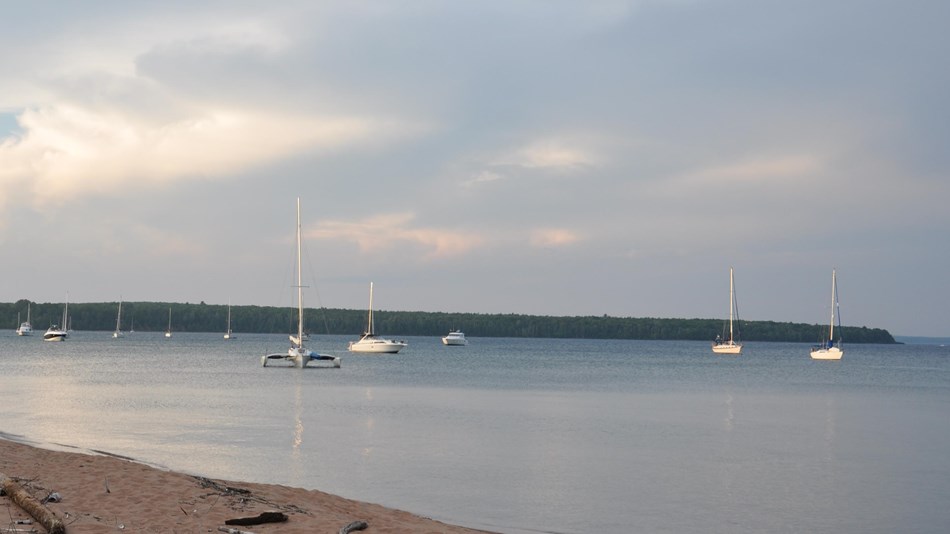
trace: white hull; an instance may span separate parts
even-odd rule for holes
[[[723,343],[721,344],[712,344],[712,352],[719,354],[741,354],[742,345],[738,344]]]
[[[383,354],[384,353],[397,353],[408,345],[406,342],[383,339],[364,339],[359,341],[350,343],[348,348],[350,352]]]
[[[112,336],[115,339],[117,339],[125,336],[120,332],[114,332]]]
[[[810,353],[812,359],[821,360],[840,360],[844,352],[837,347],[832,347],[825,349],[813,349]]]
[[[303,368],[313,361],[326,361],[336,368],[341,368],[341,358],[334,356],[314,353],[308,349],[292,347],[288,350],[287,354],[279,354],[279,353],[263,355],[261,358],[262,367],[267,367],[269,363],[276,361],[281,361],[289,363],[291,367],[299,368]]]
[[[446,336],[442,338],[442,343],[447,346],[464,346],[468,344],[468,340],[465,338],[464,333],[458,331],[454,331],[456,332],[451,332]]]
[[[48,330],[44,335],[44,341],[64,341],[68,337],[68,333],[64,331],[58,330]]]
[[[17,335],[22,336],[31,336],[33,331],[32,327],[30,325],[22,324],[16,331]]]

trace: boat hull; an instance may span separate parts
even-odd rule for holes
[[[842,359],[843,351],[837,347],[827,348],[813,349],[810,353],[812,359],[819,360],[838,360]]]
[[[736,344],[727,344],[715,344],[711,347],[713,352],[719,354],[741,354],[742,345]]]
[[[376,340],[371,342],[364,342],[360,341],[351,343],[348,348],[350,352],[362,353],[385,354],[390,354],[397,353],[408,345],[406,343],[387,340]]]
[[[468,344],[468,341],[464,339],[453,339],[442,337],[442,343],[447,346],[464,346]]]

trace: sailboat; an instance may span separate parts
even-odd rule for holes
[[[27,321],[20,323],[20,324],[16,331],[18,336],[31,336],[33,331],[31,320],[31,303],[28,302],[28,312]],[[18,322],[19,320],[19,313],[18,315]]]
[[[230,299],[228,304],[227,321],[227,328],[225,333],[222,337],[226,340],[234,339],[236,337],[232,335],[231,324],[231,306]]]
[[[373,284],[371,281],[370,286],[370,299],[368,317],[368,328],[358,341],[350,342],[348,348],[351,352],[372,353],[397,353],[409,344],[404,341],[398,341],[377,337],[374,330],[373,307]]]
[[[166,339],[167,338],[171,338],[172,337],[171,324],[171,317],[172,311],[171,307],[169,307],[168,320],[168,326],[166,331],[164,335]]]
[[[121,319],[122,301],[120,296],[120,300],[118,304],[118,310],[117,314],[116,327],[113,333],[112,338],[117,339],[123,337],[121,330]]]
[[[300,200],[298,196],[297,201],[297,221],[296,226],[297,262],[296,266],[297,274],[297,288],[298,320],[296,335],[289,335],[290,347],[286,353],[272,353],[261,356],[262,367],[267,367],[271,361],[282,360],[291,363],[293,367],[300,368],[306,367],[311,361],[329,362],[332,367],[341,368],[341,361],[339,357],[316,353],[304,347],[304,320],[301,265],[302,267],[301,250]]]
[[[738,322],[738,311],[735,296],[734,285],[733,268],[730,266],[730,305],[729,334],[727,339],[722,339],[719,335],[712,345],[712,349],[714,353],[723,354],[741,354],[742,345],[736,341],[737,335],[734,334],[734,320]]]
[[[828,338],[819,345],[812,347],[810,354],[812,359],[825,360],[840,360],[843,354],[840,330],[840,314],[837,294],[836,281],[836,271],[833,269],[832,278],[831,317],[829,328]],[[837,317],[839,332],[837,342],[834,337],[836,317],[836,311],[839,311]]]
[[[62,321],[63,326],[62,328],[58,325],[54,324],[50,326],[44,335],[44,341],[64,341],[68,336],[67,326],[68,322],[68,292],[65,304]]]

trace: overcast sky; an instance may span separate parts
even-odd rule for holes
[[[290,306],[296,197],[301,197],[309,279],[308,306],[365,309],[370,281],[375,282],[375,308],[386,310],[701,318],[728,317],[729,266],[734,266],[741,319],[824,323],[829,317],[831,271],[837,268],[843,324],[885,328],[896,335],[950,335],[950,68],[950,4],[944,0],[735,0],[393,2],[292,0],[279,2],[3,2],[0,38],[0,301],[72,302],[161,301]]]

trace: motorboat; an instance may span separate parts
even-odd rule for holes
[[[447,346],[464,346],[468,344],[468,341],[465,337],[464,333],[458,330],[448,332],[450,333],[442,338],[442,343]]]

